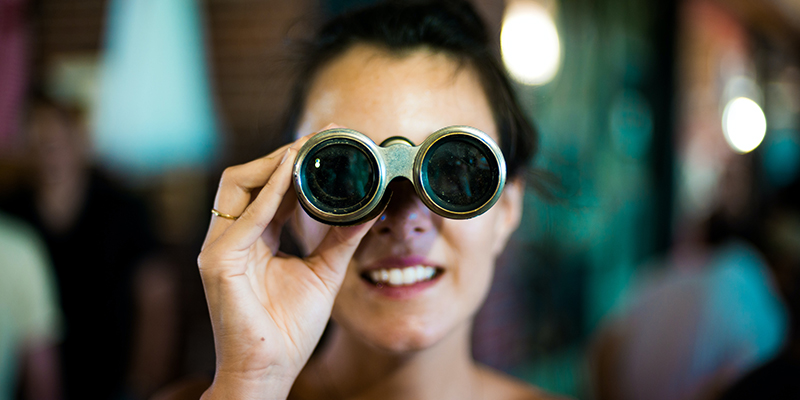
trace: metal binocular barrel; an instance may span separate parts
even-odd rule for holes
[[[312,218],[330,225],[355,225],[373,218],[383,212],[391,197],[391,190],[387,189],[391,181],[397,178],[405,178],[412,182],[419,197],[425,205],[438,215],[454,219],[472,218],[483,213],[493,206],[500,196],[506,180],[506,164],[498,145],[485,133],[470,126],[451,126],[436,131],[417,147],[404,137],[391,137],[378,146],[369,137],[352,129],[336,128],[323,131],[312,137],[299,151],[293,170],[294,185],[300,204]]]

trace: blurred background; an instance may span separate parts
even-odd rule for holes
[[[501,261],[489,298],[478,316],[473,342],[476,359],[553,392],[584,399],[733,399],[759,392],[759,398],[799,398],[800,336],[794,326],[800,307],[800,0],[473,0],[491,28],[523,106],[541,132],[541,149],[535,164],[547,192],[528,190],[523,223]],[[221,169],[264,155],[277,134],[288,97],[293,46],[324,19],[371,0],[0,0],[0,399],[90,398],[144,399],[178,379],[213,377],[213,339],[196,261]]]

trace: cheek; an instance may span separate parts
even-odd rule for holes
[[[493,245],[497,240],[493,218],[488,213],[473,219],[461,221],[451,221],[447,224],[443,225],[442,236],[448,244],[453,260],[453,264],[459,267],[453,271],[458,275],[454,278],[459,280],[460,286],[474,295],[478,292],[485,292],[491,284],[495,260],[497,255]]]
[[[496,218],[497,214],[494,210],[490,210],[482,215],[471,219],[463,220],[448,220],[442,225],[441,234],[444,239],[449,243],[457,255],[469,264],[469,261],[477,258],[482,260],[486,259],[493,260],[497,253],[496,244],[498,240],[498,236]]]

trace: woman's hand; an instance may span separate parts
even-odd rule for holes
[[[307,361],[319,340],[331,314],[333,303],[343,280],[349,262],[361,239],[371,226],[371,222],[359,226],[331,228],[318,247],[306,258],[289,257],[277,252],[281,228],[298,206],[291,184],[293,161],[307,137],[286,146],[263,158],[226,169],[222,177],[213,208],[223,213],[241,216],[236,220],[213,216],[198,262],[210,311],[215,340],[217,365],[214,383],[203,398],[286,398],[295,379]]]

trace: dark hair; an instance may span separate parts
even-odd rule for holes
[[[492,48],[490,37],[483,22],[472,6],[465,0],[439,0],[435,1],[389,1],[343,14],[333,19],[323,26],[311,43],[304,49],[283,131],[285,141],[291,141],[295,134],[304,109],[309,87],[314,77],[329,61],[345,52],[354,44],[365,43],[382,47],[392,52],[400,53],[419,48],[425,48],[446,53],[463,65],[472,66],[479,77],[492,111],[509,176],[519,175],[528,165],[537,149],[537,131],[525,117],[513,93],[510,82]]]

